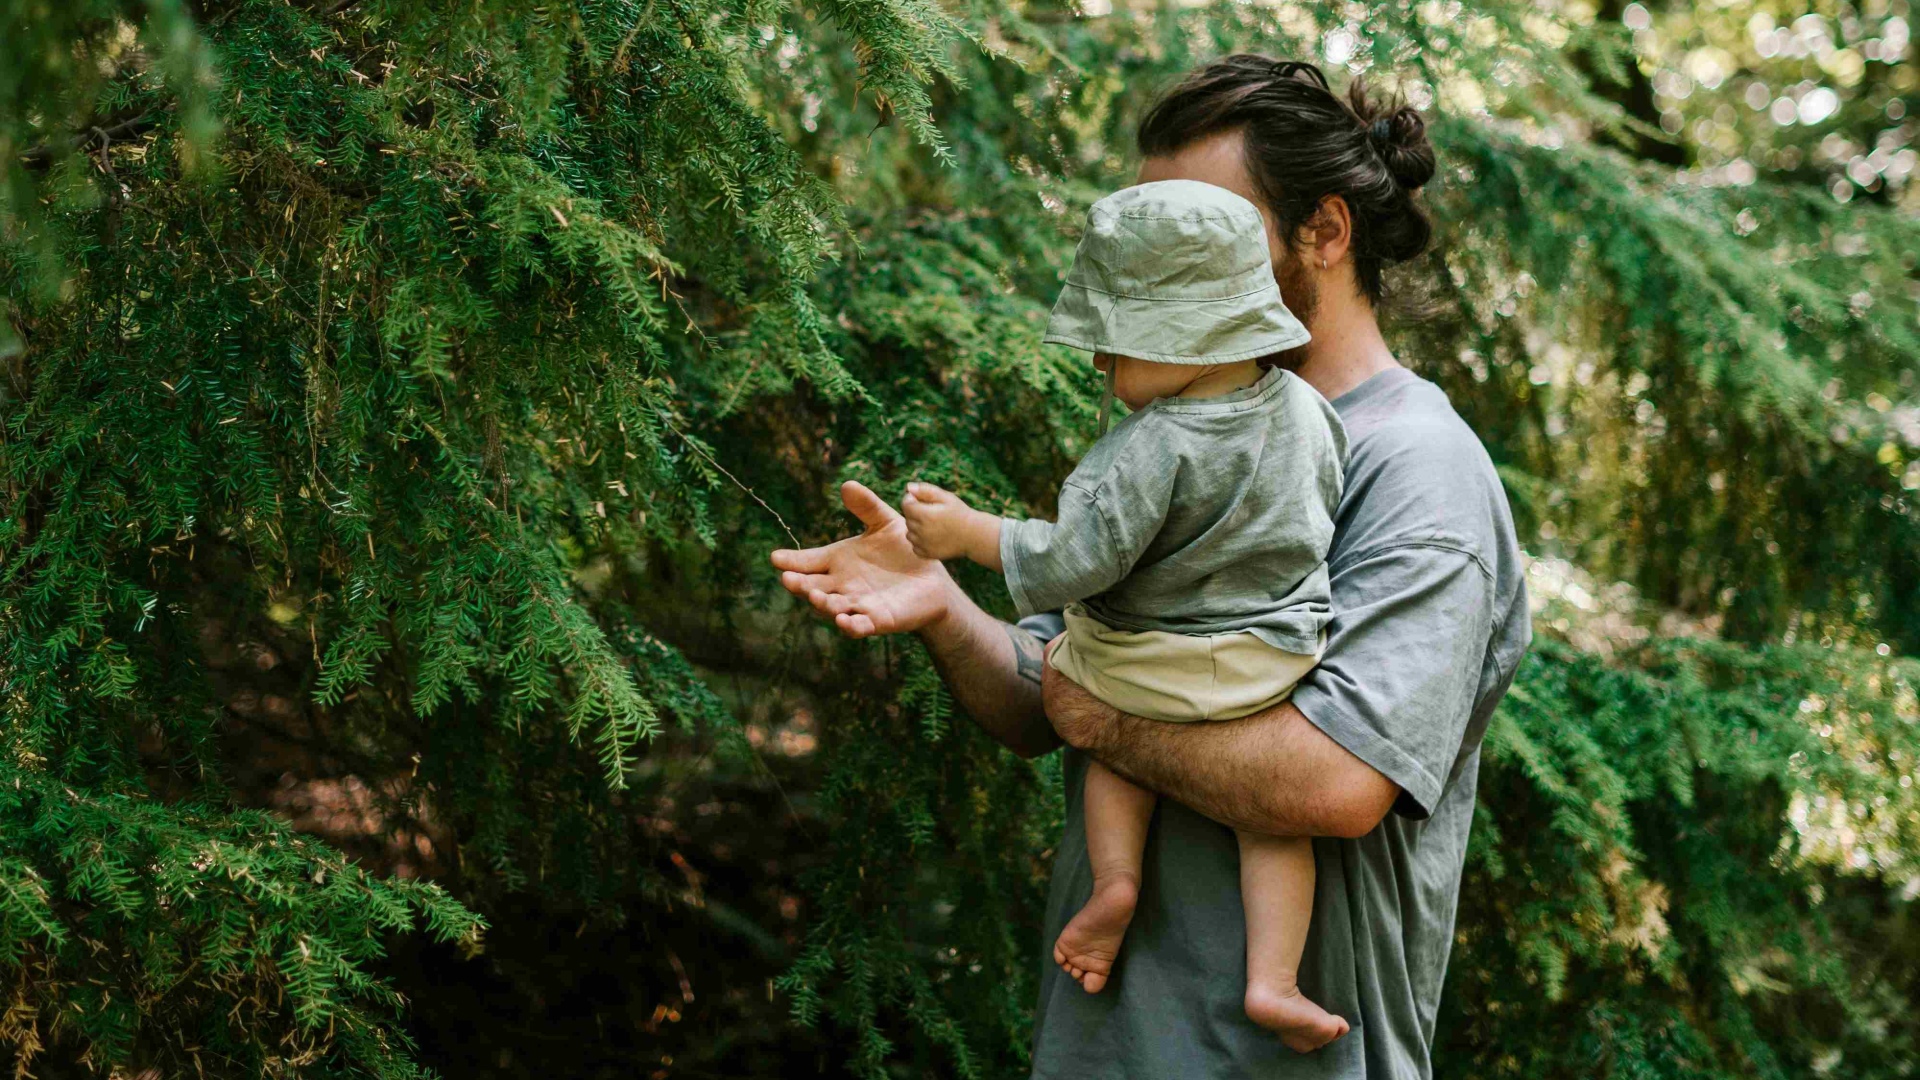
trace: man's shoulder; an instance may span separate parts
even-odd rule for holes
[[[1341,516],[1345,541],[1336,556],[1352,556],[1384,545],[1420,543],[1458,547],[1485,563],[1514,542],[1510,511],[1503,486],[1485,447],[1436,385],[1409,373],[1361,414],[1346,417],[1351,441]]]
[[[1390,383],[1363,404],[1342,414],[1356,453],[1362,451],[1392,457],[1408,451],[1422,451],[1427,456],[1486,458],[1479,440],[1438,385],[1401,368]]]

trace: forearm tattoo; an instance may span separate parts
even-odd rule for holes
[[[1019,677],[1036,685],[1042,684],[1044,672],[1042,646],[1030,633],[1014,625],[1006,624],[1005,628],[1010,637],[1016,660],[1016,670]]]

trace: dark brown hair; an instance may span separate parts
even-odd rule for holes
[[[1352,212],[1352,252],[1359,288],[1375,304],[1382,298],[1384,268],[1420,255],[1429,243],[1432,227],[1413,195],[1435,173],[1435,156],[1419,111],[1397,100],[1376,100],[1359,77],[1353,81],[1344,100],[1332,91],[1324,74],[1313,65],[1239,53],[1198,68],[1171,89],[1142,119],[1136,138],[1145,156],[1171,154],[1209,135],[1242,130],[1251,178],[1288,243],[1296,243],[1326,195],[1341,196]]]

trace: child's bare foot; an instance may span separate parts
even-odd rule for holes
[[[1053,952],[1054,960],[1089,993],[1097,993],[1105,986],[1137,903],[1138,881],[1130,875],[1116,874],[1096,880],[1091,898],[1065,927],[1057,939]]]
[[[1251,1020],[1275,1032],[1286,1046],[1298,1053],[1309,1053],[1346,1035],[1351,1027],[1346,1020],[1323,1009],[1300,992],[1297,986],[1266,986],[1250,984],[1245,994],[1245,1013]]]

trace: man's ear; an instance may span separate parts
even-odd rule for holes
[[[1345,259],[1351,250],[1353,221],[1350,207],[1340,195],[1329,195],[1322,198],[1313,216],[1304,226],[1312,263],[1330,268]]]

